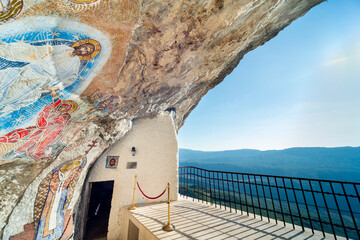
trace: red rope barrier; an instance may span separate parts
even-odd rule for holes
[[[138,182],[137,181],[137,185],[140,191],[146,198],[151,199],[156,199],[160,197],[166,192],[166,187],[165,189],[159,196],[155,197],[150,197],[145,194],[142,190]]]

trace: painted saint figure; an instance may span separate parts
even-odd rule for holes
[[[50,239],[63,239],[65,240],[71,238],[73,232],[72,229],[73,224],[72,221],[72,217],[68,208],[76,183],[82,170],[86,163],[86,156],[80,156],[74,160],[66,163],[51,171],[40,185],[37,197],[35,202],[34,215],[36,235],[35,240]]]
[[[17,62],[24,63],[18,67],[14,67],[10,64],[7,66],[0,68],[0,117],[3,115],[29,105],[38,100],[43,92],[43,89],[50,87],[56,87],[61,90],[69,86],[77,79],[79,74],[80,62],[94,58],[100,53],[101,49],[100,43],[95,40],[89,39],[83,39],[74,43],[71,47],[66,45],[48,45],[36,46],[25,42],[3,43],[0,42],[0,58],[4,59],[8,62]]]
[[[64,129],[70,121],[72,112],[77,109],[77,104],[73,101],[63,101],[57,96],[56,92],[57,88],[48,88],[45,90],[51,91],[54,102],[45,107],[38,116],[36,126],[31,126],[24,129],[17,129],[0,138],[0,146],[12,144],[17,148],[19,142],[22,144],[14,151],[18,153],[27,153],[27,155],[37,161],[43,158],[49,157],[50,153],[47,153],[48,148],[59,139]]]
[[[100,117],[105,114],[115,109],[119,104],[119,97],[112,95],[104,95],[100,92],[91,95],[86,97],[87,101],[79,104],[78,109],[72,116],[71,125],[67,129],[74,134],[68,134],[64,140],[65,143],[70,143],[84,127],[86,127],[93,120]]]

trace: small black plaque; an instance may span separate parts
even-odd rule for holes
[[[136,169],[137,167],[137,162],[127,162],[127,169]]]

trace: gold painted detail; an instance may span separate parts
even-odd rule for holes
[[[91,4],[96,2],[99,0],[69,0],[70,2],[78,4]]]
[[[136,187],[137,179],[137,175],[135,175],[135,180],[133,192],[133,197],[132,206],[131,206],[127,209],[131,210],[135,210],[136,208],[134,204],[135,196]]]
[[[86,55],[80,55],[79,57],[81,61],[84,61],[89,60],[94,58],[99,54],[101,50],[101,46],[99,42],[93,39],[82,39],[74,43],[71,47],[75,48],[78,47],[85,46],[89,45],[93,47],[93,51],[90,53]]]
[[[78,104],[74,101],[70,100],[66,100],[61,102],[63,103],[61,104],[66,105],[70,105],[71,107],[68,112],[70,114],[76,110],[78,106]]]
[[[64,173],[71,172],[77,168],[81,163],[81,161],[74,161],[72,162],[71,162],[67,164],[62,167],[61,167],[60,171]]]
[[[23,6],[23,0],[11,0],[7,6],[3,6],[3,5],[0,0],[0,23],[3,22],[5,22],[11,19],[16,17],[22,10]]]

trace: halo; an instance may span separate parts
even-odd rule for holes
[[[72,45],[71,47],[78,47],[85,44],[91,44],[94,46],[94,50],[91,54],[87,55],[82,55],[78,56],[81,61],[86,61],[94,58],[100,53],[101,49],[101,44],[97,41],[93,39],[83,39],[79,40],[73,44]]]
[[[73,112],[77,109],[77,105],[78,106],[76,102],[71,100],[66,100],[61,102],[63,103],[61,104],[67,104],[71,106],[70,110],[68,112],[69,114]]]
[[[66,172],[70,172],[77,168],[81,163],[81,161],[78,160],[68,163],[61,167],[60,171],[64,173]]]

